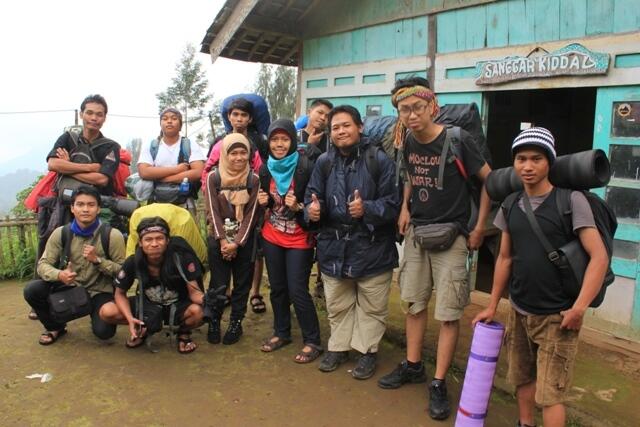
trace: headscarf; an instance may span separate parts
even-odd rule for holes
[[[297,135],[294,123],[290,120],[286,119],[278,119],[271,124],[268,130],[268,137],[270,140],[272,136],[278,133],[285,133],[291,140],[291,144],[285,157],[281,159],[276,159],[270,154],[267,163],[268,169],[272,177],[275,182],[278,193],[283,196],[288,192],[295,173],[299,157],[297,149]]]
[[[392,105],[397,108],[399,102],[411,96],[415,96],[424,100],[433,105],[431,115],[433,119],[439,114],[440,110],[436,95],[429,87],[418,85],[401,88],[392,95]],[[394,145],[398,149],[402,147],[403,142],[407,132],[406,128],[399,119],[396,124],[395,132]]]
[[[249,201],[250,195],[246,188],[247,179],[250,173],[250,166],[248,160],[245,168],[241,171],[234,171],[229,168],[229,152],[240,147],[246,149],[247,153],[251,152],[250,144],[247,138],[243,134],[237,133],[231,133],[223,138],[220,154],[219,167],[222,188],[221,192],[230,203],[235,207],[236,217],[237,221],[242,221],[243,217],[244,207]]]

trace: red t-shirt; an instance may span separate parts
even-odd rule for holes
[[[285,215],[288,210],[284,203],[284,198],[278,194],[273,178],[269,188],[270,196],[274,201],[273,206],[267,215],[262,231],[262,235],[265,240],[272,244],[287,248],[298,249],[309,249],[314,247],[314,243],[312,235],[301,227],[297,222],[295,218],[289,220]],[[294,182],[292,181],[289,191],[293,190],[294,186]]]

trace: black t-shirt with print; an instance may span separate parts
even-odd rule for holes
[[[470,214],[470,195],[464,179],[452,158],[451,148],[448,155],[449,160],[445,166],[442,191],[437,189],[438,173],[441,154],[445,140],[447,130],[445,127],[435,140],[426,144],[418,142],[412,134],[407,135],[404,146],[404,157],[408,175],[412,186],[410,204],[411,222],[416,225],[431,224],[435,218],[437,223],[456,222],[465,228],[469,220]],[[460,134],[461,157],[466,171],[469,176],[477,174],[485,162],[477,148],[470,134],[461,129]],[[440,219],[446,213],[446,217]]]
[[[98,145],[92,152],[95,162],[101,164],[99,172],[109,178],[109,183],[104,187],[97,187],[101,194],[106,195],[113,195],[113,180],[119,165],[120,159],[120,147],[115,141]],[[63,148],[70,153],[76,147],[67,131],[60,136],[47,156],[47,162],[50,158],[57,157],[57,148]],[[79,143],[88,143],[81,134],[79,137]],[[101,132],[97,138],[103,138]]]
[[[154,302],[160,302],[155,300],[157,296],[163,295],[167,296],[173,294],[179,300],[185,300],[189,298],[187,287],[178,270],[174,262],[172,260],[169,265],[169,271],[167,275],[161,274],[161,277],[155,277],[149,276],[149,282],[144,284],[145,295]],[[126,259],[114,280],[114,286],[125,291],[129,290],[137,277],[136,272],[134,254]],[[202,276],[202,272],[199,261],[190,253],[181,252],[179,256],[181,262],[182,270],[189,281],[198,281]],[[160,271],[165,272],[164,267]]]

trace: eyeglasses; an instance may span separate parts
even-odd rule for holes
[[[429,104],[427,103],[417,103],[412,106],[402,106],[398,108],[398,112],[401,117],[406,117],[410,116],[412,112],[417,116],[424,114]]]

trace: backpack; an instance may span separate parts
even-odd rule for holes
[[[565,189],[556,187],[555,203],[562,222],[561,226],[569,242],[578,238],[573,230],[571,218],[572,213],[571,206],[571,195],[572,191],[579,191],[584,195],[588,202],[594,217],[595,224],[604,244],[609,259],[607,271],[605,275],[601,289],[591,303],[590,307],[599,307],[602,303],[606,294],[607,287],[615,280],[615,275],[611,268],[611,260],[613,253],[613,242],[615,233],[618,225],[615,213],[611,207],[601,198],[596,194],[589,191]],[[501,207],[506,220],[510,212],[516,204],[522,192],[518,191],[513,193],[506,198]]]
[[[233,129],[229,120],[228,116],[230,104],[236,99],[243,98],[250,102],[253,106],[252,122],[251,126],[255,128],[259,134],[265,135],[268,133],[268,129],[271,123],[271,120],[267,103],[263,97],[257,94],[251,93],[246,94],[238,94],[227,97],[222,101],[221,114],[224,126],[227,133],[231,133]]]
[[[181,137],[180,144],[180,149],[177,160],[178,164],[183,163],[188,163],[191,155],[191,144],[190,140],[186,137]],[[156,158],[159,150],[160,139],[156,138],[157,139],[152,140],[150,146],[150,153],[154,162]],[[198,192],[201,186],[200,179],[194,182],[190,182],[191,190],[190,189],[191,195],[194,199],[198,199]]]
[[[116,196],[126,198],[128,194],[125,184],[127,179],[131,174],[130,169],[130,165],[132,158],[132,154],[127,150],[121,147],[120,152],[120,162],[118,168],[115,173],[114,178],[114,192]]]
[[[71,243],[73,236],[70,223],[63,226],[61,237],[61,245],[63,249],[58,267],[60,269],[65,269],[70,259],[70,255]],[[103,223],[99,227],[98,231],[102,248],[106,259],[110,259],[109,253],[111,226]]]
[[[367,116],[364,120],[363,131],[362,133],[368,137],[370,143],[382,147],[389,158],[395,161],[396,159],[396,150],[394,146],[395,133],[395,129],[397,121],[397,117],[393,116]]]
[[[243,186],[237,186],[233,187],[227,186],[223,187],[221,184],[221,176],[217,167],[214,167],[210,172],[210,174],[213,174],[215,188],[218,193],[223,190],[231,190],[236,191],[246,189],[250,194],[253,187],[253,173],[251,170],[247,177],[247,183]]]

